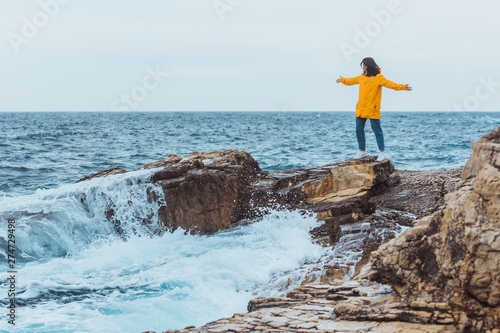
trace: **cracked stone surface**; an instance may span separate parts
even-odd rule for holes
[[[163,333],[187,333],[202,332],[206,333],[225,332],[309,332],[313,333],[328,332],[460,332],[447,320],[461,314],[452,312],[445,304],[436,304],[422,308],[420,303],[409,306],[388,286],[366,281],[349,281],[337,280],[330,283],[311,283],[295,289],[282,298],[260,298],[251,301],[248,306],[249,312],[245,314],[236,314],[231,318],[222,319],[198,328],[188,328],[180,330],[168,330]],[[342,296],[342,301],[328,300],[327,296]],[[300,296],[310,295],[306,298]]]

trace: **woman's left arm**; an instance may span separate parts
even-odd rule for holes
[[[389,80],[387,80],[384,76],[380,74],[379,83],[379,85],[384,86],[384,87],[396,90],[406,90],[410,91],[413,89],[407,84],[398,84]]]

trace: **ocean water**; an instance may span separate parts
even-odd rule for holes
[[[139,171],[74,184],[79,178],[94,172],[116,166],[131,170],[171,154],[186,155],[193,151],[210,151],[226,149],[246,150],[257,160],[263,169],[271,171],[325,164],[350,158],[356,154],[353,113],[282,112],[262,113],[0,113],[0,268],[4,277],[0,281],[0,305],[7,314],[7,244],[8,240],[7,219],[15,218],[17,292],[16,327],[9,326],[6,315],[1,315],[0,332],[136,332],[198,326],[215,319],[246,311],[247,301],[258,296],[275,296],[300,284],[306,266],[333,256],[339,261],[357,256],[360,249],[349,251],[350,237],[336,249],[324,249],[312,241],[309,230],[319,224],[313,216],[304,216],[294,211],[275,211],[252,224],[230,229],[208,236],[187,236],[183,231],[165,232],[156,221],[157,203],[148,203],[146,192],[161,190],[146,182],[152,171]],[[463,167],[472,152],[470,143],[500,125],[500,113],[385,113],[382,120],[388,154],[396,168],[418,170]],[[113,201],[124,232],[118,235],[103,213]],[[376,154],[375,139],[367,123],[368,152]],[[147,225],[141,223],[144,216],[150,217],[153,222]]]

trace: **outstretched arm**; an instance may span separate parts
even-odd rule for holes
[[[351,78],[345,78],[341,77],[335,81],[338,83],[343,83],[344,85],[348,85],[348,86],[356,84],[359,84],[359,76]]]
[[[387,88],[393,89],[396,90],[405,90],[410,91],[413,89],[407,84],[398,84],[389,80],[387,80],[382,74],[379,82],[379,84]]]

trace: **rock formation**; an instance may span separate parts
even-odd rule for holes
[[[435,302],[449,303],[452,309],[465,315],[455,316],[455,322],[460,329],[478,332],[485,332],[495,329],[500,329],[500,127],[473,143],[473,152],[464,169],[461,180],[455,191],[446,195],[444,205],[435,213],[420,220],[417,225],[394,240],[383,245],[373,254],[369,265],[364,268],[361,277],[392,285],[398,293],[413,302],[424,304]]]
[[[143,166],[148,169],[161,168],[153,174],[151,181],[161,186],[165,195],[166,205],[161,208],[159,216],[163,224],[170,229],[182,228],[193,233],[210,233],[230,226],[244,217],[249,203],[246,190],[252,180],[262,172],[257,163],[248,153],[231,150],[230,151],[207,153],[193,153],[185,158],[173,155],[166,159]]]
[[[150,181],[161,186],[165,196],[166,205],[162,205],[159,214],[161,221],[166,228],[173,230],[180,228],[193,233],[211,233],[230,226],[239,221],[256,217],[264,213],[266,209],[273,208],[303,209],[317,213],[320,219],[326,220],[355,213],[359,214],[373,212],[373,207],[368,200],[387,188],[390,176],[394,169],[390,161],[376,162],[374,157],[330,164],[325,166],[273,172],[262,171],[256,161],[245,151],[227,150],[218,152],[202,153],[195,152],[186,157],[171,155],[166,159],[145,165],[145,169],[157,169],[152,176]],[[79,181],[126,172],[120,168],[111,168],[83,178]],[[152,192],[149,199],[160,201]],[[114,221],[118,226],[120,221]]]

